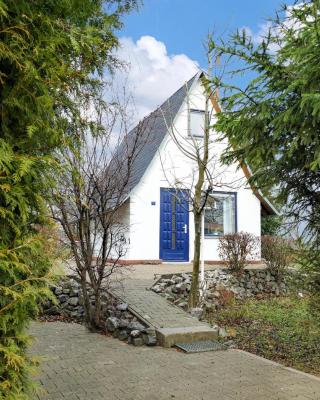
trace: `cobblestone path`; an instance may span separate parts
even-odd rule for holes
[[[128,303],[130,307],[146,321],[150,324],[157,328],[167,328],[201,326],[207,327],[208,324],[199,322],[199,320],[177,307],[168,302],[165,298],[155,293],[149,289],[153,282],[152,280],[127,279],[123,284],[125,289],[115,289],[115,293],[121,297],[124,301]]]
[[[172,349],[140,347],[130,346],[116,339],[87,332],[83,326],[76,324],[68,324],[60,322],[51,323],[34,323],[31,328],[31,333],[36,337],[31,353],[42,357],[41,370],[37,378],[42,388],[42,395],[35,398],[43,400],[320,400],[320,379],[288,369],[241,351],[233,350],[195,354],[185,354]]]

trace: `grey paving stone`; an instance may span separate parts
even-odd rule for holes
[[[210,400],[320,400],[320,379],[288,369],[279,365],[237,350],[192,354],[184,354],[172,349],[141,347],[130,346],[116,339],[97,334],[88,333],[82,325],[55,322],[32,324],[31,331],[35,338],[31,353],[43,358],[37,379],[43,386],[44,392],[39,396],[39,400],[59,400],[63,399],[90,400]],[[47,389],[58,388],[54,393]]]
[[[120,287],[113,289],[114,294],[122,299],[130,308],[135,314],[143,318],[147,324],[155,328],[159,342],[162,346],[169,347],[173,345],[178,341],[183,341],[188,342],[196,340],[213,339],[217,339],[217,331],[211,328],[207,323],[201,322],[197,319],[176,306],[168,302],[166,299],[150,290],[148,290],[154,281],[151,280],[143,280],[133,279],[122,282]],[[185,337],[176,336],[172,333],[175,328],[179,329],[183,328],[186,332]],[[199,333],[199,327],[203,334]],[[194,336],[192,327],[194,329]]]

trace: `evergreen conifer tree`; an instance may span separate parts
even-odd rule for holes
[[[269,28],[264,37],[257,41],[247,35],[245,30],[239,31],[227,41],[211,42],[211,49],[225,60],[236,61],[237,69],[232,71],[227,65],[225,70],[230,72],[229,79],[241,76],[242,82],[248,81],[239,88],[227,81],[227,74],[223,79],[216,79],[214,83],[223,89],[221,101],[223,112],[219,114],[216,129],[229,139],[230,144],[224,156],[225,163],[235,160],[245,160],[253,168],[254,174],[252,180],[254,184],[266,191],[273,187],[277,188],[278,198],[290,221],[298,222],[304,229],[303,241],[306,246],[305,259],[310,266],[319,271],[320,261],[320,99],[319,89],[320,75],[320,54],[319,50],[320,36],[320,0],[306,0],[285,8],[269,23]]]
[[[52,155],[58,147],[72,144],[77,139],[69,125],[72,120],[81,120],[81,102],[92,101],[100,90],[102,76],[106,67],[113,68],[117,66],[117,60],[112,56],[118,42],[114,32],[121,27],[121,16],[137,4],[134,0],[33,0],[0,0],[0,99],[1,103],[0,152],[0,399],[17,400],[30,398],[30,382],[28,372],[32,362],[26,351],[29,340],[25,331],[29,321],[36,316],[39,303],[48,296],[47,279],[51,264],[50,238],[44,232],[49,231],[46,206],[46,188],[54,183],[48,179],[58,164]],[[87,127],[89,122],[82,119],[83,129]]]

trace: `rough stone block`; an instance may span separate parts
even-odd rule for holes
[[[57,296],[62,294],[62,289],[63,291],[62,287],[56,287],[54,291],[54,292]]]
[[[133,345],[136,346],[142,346],[143,344],[143,339],[140,337],[135,337],[137,338],[133,338],[132,341]]]
[[[68,304],[72,306],[77,306],[79,304],[79,300],[78,297],[73,297],[69,299]]]
[[[203,312],[202,308],[198,307],[194,308],[192,308],[190,309],[190,313],[193,317],[200,318],[201,318],[201,317],[203,313]]]
[[[119,319],[115,317],[109,317],[106,322],[106,329],[110,332],[114,332],[119,326]]]
[[[127,328],[129,324],[129,320],[128,319],[122,318],[121,320],[120,318],[119,324],[119,328]]]
[[[130,333],[131,336],[135,338],[140,336],[141,335],[141,331],[139,330],[132,330]]]
[[[149,335],[155,335],[156,331],[154,327],[146,327],[143,332]]]
[[[126,330],[120,330],[118,334],[118,339],[122,341],[127,339],[128,338],[128,334]]]
[[[127,329],[130,331],[136,330],[141,331],[143,331],[145,328],[142,324],[136,321],[133,321],[129,323]]]
[[[144,344],[146,344],[148,346],[155,346],[157,344],[157,340],[155,335],[151,335],[143,334],[142,337]]]
[[[128,304],[126,303],[121,303],[119,304],[118,304],[116,308],[117,308],[118,311],[126,311],[128,308]]]

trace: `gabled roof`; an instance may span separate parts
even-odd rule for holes
[[[145,118],[140,125],[138,125],[131,131],[127,135],[127,141],[136,137],[137,129],[141,129],[143,138],[145,139],[141,145],[141,149],[136,156],[133,162],[128,185],[128,195],[137,184],[138,184],[155,155],[168,131],[168,126],[171,126],[182,105],[187,93],[187,90],[191,88],[192,85],[202,73],[198,73],[179,89],[159,107]],[[127,142],[126,146],[131,146]]]
[[[133,162],[126,192],[128,197],[133,189],[140,181],[159,148],[168,131],[168,126],[172,126],[173,122],[181,107],[187,95],[187,91],[191,89],[193,83],[199,80],[204,72],[200,71],[195,75],[179,89],[159,107],[145,118],[142,122],[129,132],[119,149],[121,153],[121,147],[129,148],[133,146],[129,141],[140,135],[136,135],[137,129],[142,129],[143,133],[140,139],[144,143],[141,143],[141,149],[137,154]],[[259,200],[264,210],[268,213],[278,215],[279,213],[269,200],[265,197],[259,189],[252,187],[253,192]],[[252,175],[250,168],[245,162],[239,161],[241,167],[248,180]],[[212,95],[211,99],[212,105],[216,112],[222,112],[216,97]]]

